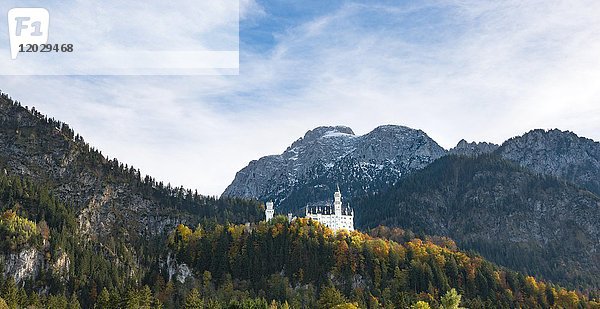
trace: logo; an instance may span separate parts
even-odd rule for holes
[[[19,52],[23,50],[24,46],[28,44],[46,44],[48,40],[49,20],[49,13],[47,9],[43,8],[13,8],[8,13],[8,25],[12,59],[16,59]]]

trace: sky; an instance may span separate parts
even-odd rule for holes
[[[381,124],[397,124],[423,130],[445,148],[452,148],[460,139],[498,143],[536,128],[568,130],[600,142],[600,1],[472,1],[466,0],[408,1],[266,1],[242,0],[240,4],[239,39],[240,63],[239,75],[213,76],[0,76],[0,89],[23,103],[69,124],[91,144],[105,154],[135,167],[159,180],[194,189],[204,194],[219,195],[248,162],[270,154],[278,154],[307,131],[320,125],[347,125],[358,134],[365,134]],[[174,37],[181,42],[193,42],[199,34],[195,31],[181,31]],[[150,1],[146,13],[160,16],[161,8]],[[125,0],[104,0],[106,6],[123,4]],[[160,30],[168,35],[169,28],[163,25]],[[84,0],[71,0],[78,5],[84,5]],[[122,33],[118,40],[128,40]]]

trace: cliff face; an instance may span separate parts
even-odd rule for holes
[[[499,155],[537,173],[556,176],[585,188],[600,195],[600,143],[578,136],[573,132],[556,130],[534,130],[527,133],[522,136],[513,138],[505,142],[497,151]]]
[[[449,150],[448,154],[471,156],[476,156],[491,153],[495,151],[499,146],[495,144],[491,143],[483,142],[467,142],[466,140],[462,139],[455,147]]]
[[[17,252],[0,254],[0,264],[4,265],[4,276],[8,277],[12,276],[17,283],[20,283],[27,279],[35,279],[44,267],[43,254],[34,248],[28,248]]]
[[[308,132],[279,155],[268,156],[252,162],[246,167],[238,172],[234,180],[222,194],[226,196],[236,196],[264,200],[273,199],[280,208],[294,210],[308,202],[316,202],[330,198],[338,183],[344,196],[350,198],[370,192],[376,192],[393,184],[406,175],[427,165],[445,154],[445,150],[423,132],[405,127],[388,125],[378,127],[366,135],[358,136],[348,127],[319,127]]]

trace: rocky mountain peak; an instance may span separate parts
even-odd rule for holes
[[[379,134],[383,133],[398,134],[405,134],[409,132],[421,132],[423,131],[399,125],[393,125],[389,124],[387,125],[382,125],[377,127],[370,132],[370,134]]]
[[[346,126],[321,126],[314,129],[307,131],[304,137],[299,139],[298,142],[302,141],[306,143],[312,141],[325,137],[350,137],[355,135],[352,129]]]
[[[455,147],[449,150],[449,154],[460,155],[473,156],[477,156],[483,154],[487,154],[493,152],[500,146],[492,143],[482,142],[468,142],[464,139],[461,139]]]
[[[599,144],[592,140],[578,136],[574,133],[570,131],[564,131],[557,129],[543,130],[545,129],[536,129],[530,131],[519,137],[512,138],[506,142],[509,143],[514,143],[529,147],[535,147],[539,149],[546,149],[553,148],[562,151],[567,151],[571,145],[571,143],[576,143],[578,142],[594,144],[593,143]]]
[[[364,193],[368,186],[387,186],[396,182],[399,178],[425,166],[445,154],[445,150],[422,131],[395,125],[383,125],[364,135],[356,136],[351,128],[343,126],[326,126],[313,129],[307,132],[304,137],[297,140],[280,155],[267,156],[252,162],[246,167],[238,172],[232,183],[222,195],[263,199],[271,199],[277,202],[294,200],[293,205],[298,206],[306,202],[304,198],[316,199],[309,202],[318,202],[320,197],[328,197],[336,183],[343,183],[346,189],[343,193],[347,197]],[[313,192],[300,194],[298,190],[309,183]],[[370,188],[377,192],[378,188]]]
[[[541,174],[547,174],[562,178],[600,195],[600,143],[581,137],[570,131],[563,131],[556,129],[549,130],[535,129],[521,136],[509,139],[497,150],[498,155],[517,163],[522,166]]]

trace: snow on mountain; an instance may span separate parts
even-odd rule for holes
[[[385,125],[376,128],[367,134],[360,136],[355,135],[351,128],[343,126],[324,126],[308,131],[305,136],[297,140],[280,155],[267,156],[251,162],[236,174],[234,181],[228,186],[223,195],[265,200],[272,199],[283,208],[295,209],[307,202],[314,202],[329,198],[334,187],[339,183],[344,195],[349,198],[368,192],[376,192],[379,188],[391,185],[410,172],[422,168],[447,152],[422,131],[401,126]]]

